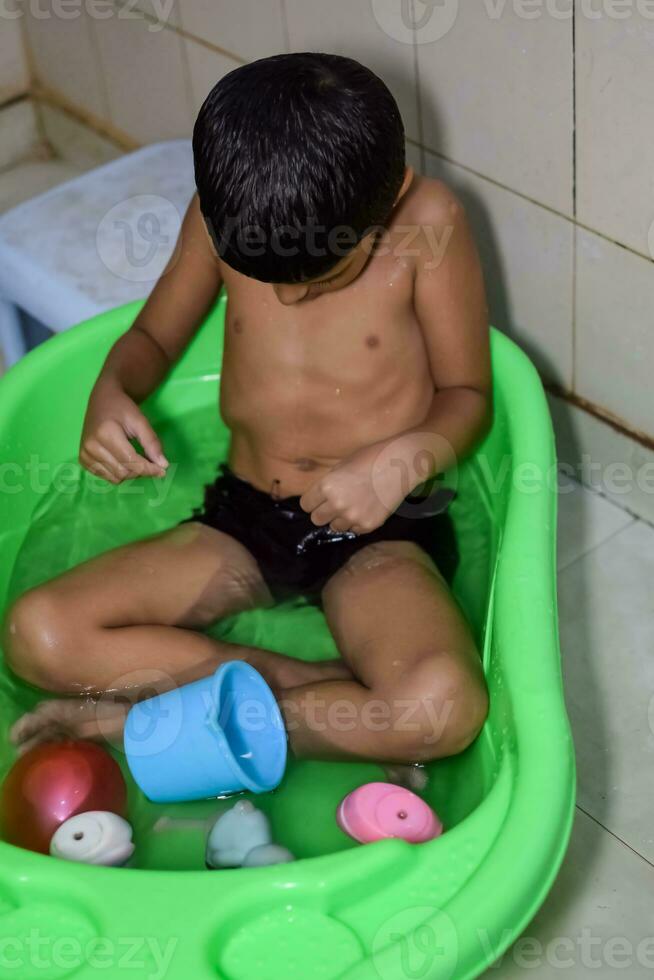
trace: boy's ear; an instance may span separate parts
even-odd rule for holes
[[[403,182],[398,193],[394,203],[395,207],[406,193],[411,185],[415,174],[414,170],[412,166],[406,166]]]

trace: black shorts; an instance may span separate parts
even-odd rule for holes
[[[446,580],[450,583],[459,558],[451,518],[445,510],[453,494],[444,488],[424,498],[413,501],[409,498],[375,531],[361,535],[334,531],[328,526],[316,527],[300,505],[298,496],[277,499],[236,476],[223,463],[215,481],[205,488],[204,504],[189,518],[229,534],[245,546],[257,561],[267,585],[276,601],[296,595],[316,598],[329,578],[357,552],[371,543],[390,540],[412,541],[424,549],[433,559]]]

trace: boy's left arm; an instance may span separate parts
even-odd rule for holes
[[[476,247],[462,206],[452,193],[440,186],[423,219],[429,223],[429,235],[422,231],[420,253],[416,258],[414,300],[416,315],[423,330],[435,391],[430,410],[420,425],[356,453],[322,477],[319,488],[314,485],[301,500],[304,508],[312,513],[313,522],[321,525],[329,523],[334,530],[366,533],[380,526],[410,492],[430,477],[452,467],[470,452],[489,427],[491,416],[491,376],[488,317],[483,277]],[[447,243],[438,261],[434,259],[434,234],[437,241]]]
[[[467,456],[489,428],[492,415],[491,399],[492,393],[488,313],[483,276],[475,243],[463,207],[449,190],[433,205],[432,225],[439,242],[447,241],[440,261],[434,263],[433,252],[423,248],[417,259],[414,300],[416,314],[424,335],[435,391],[430,410],[421,424],[391,440],[394,461],[400,459],[405,467],[411,491],[427,478],[453,466]]]

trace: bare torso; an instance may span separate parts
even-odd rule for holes
[[[271,285],[252,280],[224,266],[223,275],[229,299],[226,323],[220,412],[233,433],[229,463],[236,474],[260,488],[282,496],[301,494],[325,472],[355,451],[420,424],[432,403],[434,389],[423,334],[413,307],[415,259],[396,246],[408,237],[403,229],[409,223],[419,187],[408,194],[406,204],[396,210],[387,241],[371,255],[359,276],[346,287],[289,305],[280,302]]]

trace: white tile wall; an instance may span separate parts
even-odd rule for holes
[[[578,11],[576,32],[577,68],[577,181],[578,217],[581,222],[648,255],[654,251],[654,229],[650,232],[654,219],[654,37],[654,6],[650,4],[650,17],[646,19],[639,13],[642,3],[623,6],[619,19],[606,14],[607,5],[595,4],[594,9],[605,13],[592,19]]]
[[[184,42],[186,59],[189,67],[192,105],[194,115],[198,112],[204,100],[212,88],[225,74],[238,67],[240,63],[221,53],[208,48],[192,40],[184,38]]]
[[[113,0],[117,5],[121,6],[127,11],[138,11],[146,13],[148,17],[155,21],[162,26],[180,26],[180,10],[181,4],[180,0]]]
[[[43,142],[39,130],[37,116],[33,102],[27,98],[0,108],[0,171],[5,170],[28,158],[32,158],[43,149]]]
[[[374,15],[377,8],[388,4],[389,0],[330,0],[285,0],[291,51],[323,51],[355,58],[380,75],[394,94],[401,111],[407,135],[413,139],[419,140],[417,88],[413,45],[396,41],[385,32]]]
[[[56,90],[73,103],[101,118],[107,118],[108,110],[92,28],[92,23],[84,3],[69,12],[75,12],[78,16],[62,18],[56,15],[58,7],[44,0],[38,6],[40,17],[35,16],[29,4],[24,20],[38,80],[48,87]],[[103,21],[100,27],[102,32],[111,21]]]
[[[654,524],[654,450],[647,448],[583,410],[555,396],[550,396],[549,402],[555,428],[558,457],[567,472],[602,493],[619,506]]]
[[[102,23],[96,33],[103,73],[107,89],[111,123],[140,144],[190,135],[194,116],[191,104],[188,79],[183,50],[183,40],[177,32],[167,28],[152,33],[152,23],[143,18],[133,20],[114,17]]]
[[[424,168],[423,159],[423,155],[421,147],[417,144],[407,141],[406,146],[406,161],[407,165],[412,166],[417,173],[422,173]]]
[[[3,17],[0,32],[0,104],[27,91],[29,81],[22,34],[21,20]]]
[[[122,155],[121,149],[109,140],[101,136],[66,113],[50,105],[44,104],[38,107],[40,122],[45,137],[57,156],[82,169],[90,169],[101,165]]]
[[[80,170],[67,161],[51,160],[49,161],[26,161],[0,175],[0,214],[78,175]]]
[[[245,60],[252,60],[286,51],[287,46],[283,14],[282,0],[238,0],[238,10],[233,0],[184,0],[180,5],[181,24],[185,30],[204,41],[221,48]]]
[[[427,152],[425,173],[443,179],[460,193],[474,229],[483,264],[493,324],[508,333],[525,348],[547,379],[569,388],[572,380],[573,226],[569,221],[515,194],[445,161]]]
[[[434,18],[417,31],[417,49],[421,89],[423,137],[426,146],[565,214],[571,214],[573,176],[572,21],[551,17],[542,9],[535,19],[517,15],[515,4],[473,1],[458,3],[458,14],[451,29],[441,38],[430,43],[420,43],[431,35]]]
[[[526,347],[547,379],[570,389],[622,418],[627,426],[653,434],[654,424],[647,366],[654,363],[654,333],[649,327],[648,310],[652,309],[654,267],[588,233],[579,232],[576,295],[576,334],[573,346],[573,222],[551,212],[573,217],[573,21],[566,13],[570,0],[480,0],[427,3],[417,0],[139,0],[113,0],[122,16],[90,21],[83,7],[79,18],[26,19],[37,74],[44,84],[140,143],[190,134],[197,109],[213,84],[239,62],[286,50],[325,50],[356,57],[381,74],[397,97],[410,139],[409,160],[449,176],[464,187],[484,259],[493,318]],[[654,14],[654,0],[576,3],[577,206],[580,222],[646,256],[654,249]],[[596,447],[598,435],[590,423],[577,427]],[[633,498],[639,508],[649,500],[638,491]],[[38,0],[42,12],[54,0]],[[138,19],[137,10],[147,10],[148,19]]]
[[[577,229],[576,339],[576,389],[579,394],[594,403],[604,407],[642,432],[651,432],[654,424],[654,387],[651,379],[654,366],[654,268],[651,262],[590,232]]]

